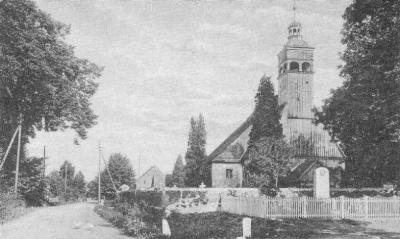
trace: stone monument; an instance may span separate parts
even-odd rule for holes
[[[251,218],[246,217],[244,218],[243,219],[243,238],[247,238],[251,237]]]
[[[330,192],[329,175],[329,171],[328,169],[323,167],[318,167],[320,168],[315,169],[314,174],[314,198],[330,198]]]

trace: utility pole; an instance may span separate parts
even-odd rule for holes
[[[98,165],[98,203],[100,206],[101,202],[101,173],[100,169],[101,163],[101,145],[99,141],[99,146],[98,151],[99,149]]]
[[[46,163],[46,146],[43,146],[43,179],[45,177]]]
[[[64,172],[65,170],[64,174],[65,172],[64,185],[64,189],[65,197],[66,199],[67,191],[67,164],[68,166],[67,161],[65,161],[65,165]]]
[[[22,122],[22,114],[20,114],[19,125],[18,138],[17,155],[16,167],[15,174],[15,180],[14,191],[17,196],[18,190],[18,184],[19,168],[20,154],[21,140]]]
[[[141,167],[140,169],[141,166],[140,164],[141,162],[141,154],[139,153],[138,167],[138,177],[142,176],[140,174]]]

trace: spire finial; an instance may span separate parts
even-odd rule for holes
[[[293,21],[297,20],[296,19],[296,0],[293,0]]]

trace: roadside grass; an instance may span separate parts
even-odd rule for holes
[[[33,210],[32,208],[26,206],[26,204],[24,200],[19,199],[15,198],[15,196],[11,194],[3,193],[1,193],[0,198],[0,224],[2,224],[6,222],[17,218]]]
[[[125,204],[116,207],[104,206],[96,206],[94,209],[95,212],[107,221],[114,225],[116,227],[122,230],[125,234],[139,239],[144,238],[148,238],[159,239],[166,238],[161,235],[161,231],[159,227],[151,223],[148,223],[142,220],[143,216],[139,209],[135,207],[129,207]]]
[[[400,234],[387,232],[368,228],[366,222],[357,222],[349,220],[295,219],[276,219],[276,220],[256,218],[252,218],[252,238],[258,239],[265,238],[304,239],[309,238],[314,239],[319,238],[326,239],[343,238],[347,239],[400,238]],[[219,239],[228,239],[238,237],[242,235],[242,220],[243,216],[217,212],[195,214],[184,214],[172,213],[167,219],[170,226],[173,239],[204,239],[208,238]],[[101,216],[118,228],[122,229],[126,234],[136,238],[167,238],[160,235],[161,231],[138,220],[139,216],[134,214],[136,209],[131,209],[129,213],[123,213],[117,208],[102,206],[96,206],[95,211]]]
[[[366,238],[399,238],[400,234],[391,233],[367,228],[367,223],[358,222],[347,220],[300,219],[289,219],[275,220],[256,218],[252,218],[252,238],[280,238],[291,239],[322,238],[326,239],[341,238],[363,239]],[[242,236],[242,220],[243,216],[225,213],[211,212],[213,213],[193,214],[185,214],[187,215],[172,213],[168,219],[169,224],[171,228],[172,238],[177,239],[191,238],[195,239],[206,238],[234,238]]]

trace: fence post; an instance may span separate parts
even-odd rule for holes
[[[368,219],[368,196],[364,196],[364,205],[365,215],[365,219]]]
[[[307,205],[307,201],[306,197],[303,197],[302,200],[302,207],[303,211],[302,209],[303,218],[307,218],[307,213],[306,209]]]
[[[340,205],[341,215],[341,219],[344,219],[344,196],[342,196],[344,195],[340,196]]]

